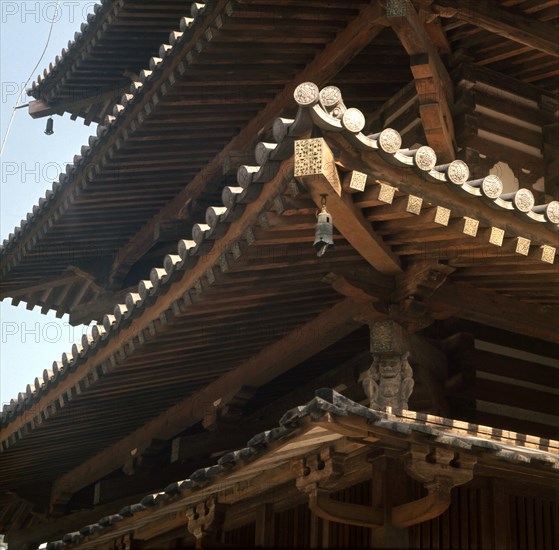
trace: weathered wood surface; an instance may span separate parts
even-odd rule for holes
[[[398,260],[391,251],[376,234],[346,193],[342,192],[342,188],[337,171],[333,154],[323,139],[318,138],[309,140],[301,140],[296,142],[295,164],[295,177],[305,185],[319,208],[321,204],[321,196],[326,195],[328,209],[332,215],[334,225],[340,232],[371,265],[380,272],[386,274],[400,272],[401,268]],[[316,154],[320,161],[313,165]]]
[[[443,0],[434,0],[433,5],[435,11],[443,17],[455,17],[462,21],[484,29],[508,39],[525,45],[533,49],[541,51],[554,57],[559,57],[558,31],[552,24],[540,21],[528,15],[520,15],[500,6],[495,1],[488,1],[481,3],[470,0],[459,0],[450,2]]]
[[[411,69],[414,76],[415,84],[420,106],[419,110],[427,142],[436,152],[442,163],[448,163],[455,159],[455,151],[456,147],[451,109],[454,99],[454,87],[447,70],[439,55],[413,5],[408,1],[403,2],[394,0],[387,3],[387,14],[392,27],[410,56]],[[394,15],[390,12],[400,12],[401,9],[404,15]]]
[[[121,467],[131,448],[136,448],[140,453],[154,436],[168,439],[201,420],[214,403],[218,402],[220,407],[225,406],[236,393],[240,386],[247,385],[258,387],[301,362],[350,332],[360,325],[353,319],[363,307],[349,300],[345,300],[320,316],[307,325],[297,329],[215,382],[210,384],[199,392],[175,404],[158,417],[149,422],[136,431],[62,476],[56,481],[53,490],[52,499],[53,503],[63,491],[70,494]]]

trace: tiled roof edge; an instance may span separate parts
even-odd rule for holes
[[[148,494],[139,502],[123,507],[118,513],[103,517],[96,523],[90,524],[77,531],[65,534],[61,540],[48,543],[47,550],[56,550],[73,546],[83,541],[89,542],[102,531],[150,508],[161,507],[202,490],[232,471],[238,469],[264,455],[275,442],[293,435],[305,418],[318,419],[327,414],[337,417],[355,416],[366,419],[372,429],[376,427],[404,435],[419,434],[435,444],[453,447],[460,451],[488,454],[506,462],[559,470],[559,458],[548,452],[528,450],[521,447],[516,451],[510,449],[500,442],[468,436],[449,434],[448,429],[454,421],[433,417],[441,422],[441,427],[433,425],[430,415],[420,415],[411,411],[394,411],[374,410],[357,403],[329,388],[316,389],[314,398],[304,405],[290,409],[281,417],[278,427],[259,433],[252,437],[244,448],[224,454],[215,465],[193,471],[189,478],[171,483],[160,492]],[[544,446],[553,443],[556,449],[559,443],[532,437],[541,441]],[[201,494],[201,498],[207,499],[209,494],[207,489]],[[480,427],[469,424],[471,432]],[[518,436],[527,440],[532,436]]]
[[[61,50],[61,54],[56,56],[54,61],[50,63],[32,84],[26,94],[40,100],[44,87],[48,86],[51,82],[73,62],[79,58],[81,52],[81,59],[89,53],[88,48],[88,43],[95,35],[99,36],[108,26],[108,22],[103,22],[107,17],[116,16],[124,3],[124,0],[100,0],[101,3],[95,4],[92,12],[87,15],[86,22],[82,23],[80,27],[80,31],[75,32],[73,40],[69,40],[67,46]],[[91,42],[89,47],[91,50]]]
[[[41,218],[47,214],[52,205],[65,189],[69,187],[79,172],[81,177],[80,188],[86,188],[93,174],[99,171],[97,163],[111,157],[122,145],[122,139],[118,139],[106,153],[92,164],[93,159],[99,149],[114,132],[121,127],[122,122],[167,65],[168,61],[191,36],[210,10],[206,6],[213,4],[213,0],[209,0],[206,4],[198,3],[193,4],[193,17],[182,17],[179,23],[180,31],[171,31],[169,38],[170,44],[162,44],[159,51],[160,57],[152,57],[149,62],[149,69],[143,70],[140,75],[140,82],[133,82],[130,87],[130,93],[123,94],[120,102],[113,106],[113,115],[106,116],[103,124],[98,126],[96,134],[89,137],[88,144],[81,147],[80,154],[74,156],[72,164],[67,164],[65,173],[60,173],[59,178],[38,202],[8,237],[0,246],[0,258],[7,255]],[[124,128],[123,135],[124,140],[137,128],[150,113],[159,100],[157,92],[130,124],[130,130]],[[46,234],[48,228],[42,227],[40,232],[27,243],[23,252],[12,258],[3,268],[0,276],[5,276],[19,261],[21,256],[35,246],[37,240]],[[64,206],[60,206],[58,210],[51,213],[55,221],[64,212]],[[66,202],[71,204],[81,190],[76,188],[73,195],[67,198]],[[176,69],[182,75],[186,70],[186,64],[181,62]]]
[[[295,97],[300,109],[310,118],[315,126],[326,132],[341,133],[357,151],[375,151],[388,163],[401,168],[410,168],[417,172],[428,182],[444,184],[457,193],[480,200],[497,210],[509,212],[528,222],[546,225],[555,232],[559,223],[559,201],[554,200],[546,204],[536,205],[533,193],[526,187],[512,193],[503,193],[503,183],[497,175],[490,175],[474,180],[470,179],[470,171],[467,163],[461,160],[455,160],[448,164],[438,165],[436,153],[431,147],[422,146],[415,150],[401,149],[402,141],[399,132],[391,128],[386,128],[380,132],[369,135],[362,134],[366,122],[363,113],[355,108],[345,108],[341,92],[336,86],[328,86],[320,90],[313,82],[306,82],[299,85],[295,92]]]
[[[105,315],[101,323],[93,325],[91,334],[83,334],[81,342],[73,344],[71,351],[63,353],[60,361],[54,361],[51,369],[45,369],[41,380],[37,376],[32,384],[28,384],[25,392],[20,392],[17,398],[4,405],[0,420],[0,426],[5,427],[27,411],[61,381],[65,379],[99,349],[104,346],[135,318],[139,316],[156,301],[159,296],[167,292],[171,283],[179,279],[186,270],[194,267],[199,257],[207,252],[215,240],[225,234],[229,225],[241,215],[245,205],[254,201],[259,196],[264,184],[274,178],[281,166],[281,162],[292,156],[294,140],[301,135],[294,127],[290,133],[280,137],[280,143],[258,143],[255,149],[256,164],[252,166],[242,165],[237,172],[237,186],[226,186],[222,192],[222,205],[207,207],[204,223],[197,223],[193,226],[191,240],[183,239],[178,242],[176,254],[166,254],[163,267],[154,267],[151,271],[149,280],[139,281],[137,292],[129,292],[122,304],[116,304],[113,311]],[[180,313],[193,303],[206,286],[211,286],[215,280],[212,274],[206,273],[204,284],[199,280],[192,288],[173,304],[173,310]],[[53,410],[36,413],[33,420],[26,424],[29,428],[20,430],[1,442],[0,452],[9,448],[28,431],[56,412],[56,403]],[[221,268],[225,270],[226,254],[230,253],[235,260],[242,253],[235,243],[227,250],[223,250]],[[110,358],[115,360],[97,368],[95,379],[114,368],[117,361],[115,356]],[[77,380],[76,384],[82,383],[87,387],[89,383],[86,373],[82,380]]]

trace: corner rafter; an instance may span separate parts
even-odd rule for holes
[[[347,27],[339,33],[331,43],[325,48],[262,110],[185,186],[183,190],[151,219],[124,245],[116,253],[109,277],[112,288],[117,288],[132,266],[150,249],[157,243],[154,229],[159,221],[173,219],[185,219],[201,195],[221,180],[223,163],[230,151],[248,148],[254,141],[255,137],[269,121],[280,114],[293,99],[293,90],[297,83],[308,80],[325,83],[332,78],[355,56],[373,40],[386,26],[383,9],[378,2],[372,2],[361,10],[358,16],[348,23]]]
[[[93,95],[81,95],[71,98],[51,103],[43,100],[37,100],[29,103],[29,115],[34,119],[50,116],[56,114],[61,115],[65,112],[79,112],[82,108],[109,101],[113,102],[120,98],[126,89],[126,85],[121,87],[115,87],[108,90],[97,90]]]
[[[366,261],[378,271],[385,274],[393,274],[401,272],[399,259],[373,230],[370,223],[364,218],[360,209],[353,204],[351,196],[344,192],[336,168],[333,154],[323,138],[306,139],[295,142],[295,176],[308,190],[316,204],[320,207],[322,195],[327,195],[328,209],[334,219],[334,225],[348,242],[359,252]]]

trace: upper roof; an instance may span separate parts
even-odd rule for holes
[[[152,246],[173,244],[192,223],[190,212],[202,215],[209,201],[218,199],[221,187],[235,173],[223,176],[228,153],[236,153],[254,142],[258,131],[272,123],[289,101],[294,77],[367,3],[362,1],[329,8],[323,13],[328,20],[312,18],[312,9],[300,15],[306,26],[293,34],[293,44],[286,42],[283,33],[291,24],[290,19],[282,19],[282,6],[267,7],[259,22],[267,21],[279,32],[270,35],[268,24],[252,29],[254,22],[247,7],[229,4],[198,11],[193,20],[176,20],[177,29],[161,47],[160,57],[153,57],[144,71],[98,129],[47,194],[6,240],[0,253],[4,295],[65,313],[83,303],[95,306],[103,289],[118,290],[134,285],[150,271],[153,259],[130,270]],[[88,317],[89,312],[71,317],[71,322],[88,321],[103,314],[98,310]],[[69,288],[68,266],[78,267],[81,277],[74,277]],[[251,29],[250,40],[239,40],[239,26]],[[142,243],[142,253],[135,256],[127,244],[136,237],[132,244]],[[382,93],[381,103],[399,86],[392,85]],[[261,57],[254,57],[254,42],[260,42]],[[410,73],[407,68],[398,79],[403,85]],[[50,293],[38,287],[48,281]],[[231,65],[232,57],[244,62]],[[224,63],[228,66],[226,80],[223,69]],[[155,257],[162,261],[164,252]]]
[[[158,4],[145,0],[104,0],[94,6],[92,11],[67,45],[33,82],[27,93],[40,102],[32,105],[30,111],[33,117],[69,112],[74,120],[78,117],[84,118],[86,124],[103,121],[104,117],[112,112],[112,107],[132,81],[136,81],[149,56],[156,55],[160,45],[175,27],[182,16],[197,11],[196,4],[188,0],[168,0],[163,11]]]
[[[387,22],[376,5],[358,1],[324,7],[319,19],[313,5],[306,9],[298,7],[297,16],[305,25],[294,28],[291,3],[278,0],[272,6],[265,3],[213,2],[193,4],[193,17],[179,17],[191,7],[180,2],[165,3],[165,9],[148,2],[130,4],[124,0],[99,5],[78,41],[35,90],[57,88],[78,69],[70,61],[74,55],[91,68],[126,65],[129,49],[112,50],[115,44],[133,40],[132,54],[136,64],[152,39],[161,41],[162,28],[173,19],[175,29],[150,60],[140,61],[139,79],[112,109],[97,133],[74,159],[60,179],[7,240],[0,255],[3,280],[3,295],[64,314],[70,311],[72,323],[86,322],[103,314],[96,304],[107,304],[121,296],[110,293],[133,287],[189,224],[200,200],[202,213],[208,202],[215,199],[232,158],[251,144],[257,132],[268,127],[285,106],[292,86],[313,75],[343,86],[346,99],[370,114],[410,80],[409,58],[390,29],[380,32]],[[536,106],[541,102],[553,117],[557,78],[551,37],[557,27],[557,8],[543,1],[503,2],[472,15],[475,5],[462,1],[432,3],[428,22],[439,16],[449,44],[435,22],[426,27],[444,59],[455,52],[454,64],[466,60],[500,71],[493,75],[510,75],[532,85]],[[484,116],[476,118],[484,135],[471,146],[484,148],[490,142]],[[541,162],[538,134],[516,128],[517,135],[535,139],[536,161]],[[508,125],[495,138],[500,151],[506,150]],[[514,22],[530,27],[528,33],[513,33]],[[142,30],[141,47],[137,47],[135,29]],[[347,40],[358,41],[346,51],[342,50]],[[223,64],[229,66],[227,81],[223,81]],[[256,42],[262,55],[255,59],[253,53]],[[368,20],[378,27],[372,30],[364,27]],[[99,57],[109,47],[110,59]],[[235,59],[244,59],[242,66],[231,63]],[[376,71],[362,70],[375,65]],[[113,207],[105,199],[110,195]]]

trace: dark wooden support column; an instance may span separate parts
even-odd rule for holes
[[[291,464],[296,477],[296,487],[308,496],[308,502],[311,512],[323,520],[373,529],[374,548],[384,549],[409,548],[407,527],[439,517],[449,506],[452,487],[468,483],[473,477],[473,468],[476,462],[476,457],[459,452],[423,444],[411,443],[407,450],[398,454],[380,447],[372,457],[363,456],[372,466],[373,493],[371,505],[356,504],[332,499],[330,495],[339,488],[350,484],[347,480],[351,474],[348,457],[327,446]],[[424,488],[427,495],[410,501],[410,482],[408,476],[420,482]],[[334,425],[329,423],[329,427],[347,436],[355,435],[355,427],[345,426],[337,420]],[[367,437],[370,443],[377,442],[373,433]],[[366,464],[360,462],[359,469],[366,468]]]
[[[255,542],[255,547],[265,548],[269,548],[273,546],[274,515],[273,505],[270,503],[263,503],[258,509],[256,515]]]
[[[383,510],[383,525],[372,531],[373,548],[386,549],[402,549],[409,548],[409,533],[407,529],[396,527],[392,522],[392,511],[393,507],[407,501],[409,497],[408,486],[409,482],[404,470],[402,457],[384,450],[371,458],[372,470],[372,506]]]
[[[410,62],[420,106],[420,114],[428,143],[435,151],[442,162],[452,162],[455,158],[455,141],[453,121],[450,108],[453,103],[454,87],[449,75],[420,18],[409,0],[387,0],[387,16],[394,30],[410,57]]]

